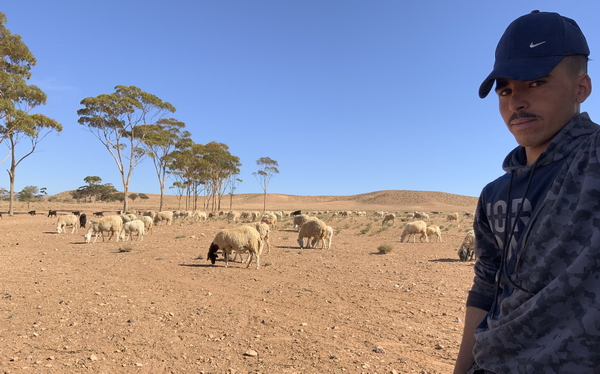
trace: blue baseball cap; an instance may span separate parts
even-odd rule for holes
[[[496,79],[501,78],[527,81],[537,79],[548,75],[560,62],[564,56],[575,55],[581,55],[590,56],[589,48],[584,35],[575,21],[557,13],[534,11],[515,20],[507,27],[496,48],[494,68],[478,89],[480,98],[486,97],[492,88]]]

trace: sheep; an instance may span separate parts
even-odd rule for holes
[[[467,231],[467,233],[463,240],[463,241],[458,251],[459,260],[464,262],[475,259],[477,258],[474,251],[475,247],[475,239],[474,230]]]
[[[299,233],[297,241],[300,246],[300,248],[304,248],[304,237],[309,237],[306,248],[313,247],[321,240],[323,241],[322,248],[326,245],[324,239],[327,231],[325,223],[319,219],[315,217],[310,217],[300,228]]]
[[[299,215],[295,215],[293,219],[294,227],[295,228],[299,229],[310,217],[308,215],[304,214],[297,214]]]
[[[120,214],[121,219],[122,217],[123,223],[126,223],[137,219],[137,217],[135,214],[129,213],[125,213],[127,214]]]
[[[57,231],[59,234],[63,232],[65,230],[66,226],[72,226],[72,230],[71,233],[77,232],[77,230],[79,226],[79,221],[78,217],[72,214],[68,215],[63,215],[58,217],[57,222]]]
[[[79,219],[80,227],[82,228],[86,228],[87,220],[87,215],[85,213],[81,213],[83,214],[80,214]]]
[[[396,217],[396,215],[392,213],[386,215],[385,216],[382,222],[382,226],[389,222],[393,225]]]
[[[324,240],[324,247],[325,249],[329,249],[331,248],[332,238],[334,234],[333,228],[330,226],[326,226],[326,232]]]
[[[154,223],[152,217],[148,216],[142,216],[141,219],[144,223],[144,227],[145,233],[152,232],[153,227]]]
[[[426,240],[429,241],[429,237],[431,237],[436,236],[438,242],[442,242],[441,231],[438,225],[431,225],[426,228],[426,232],[427,236],[426,235]],[[422,234],[420,240],[422,243],[423,239],[423,235]]]
[[[98,234],[102,234],[103,242],[104,240],[103,232],[110,232],[109,241],[114,235],[117,243],[119,240],[119,235],[123,226],[123,222],[122,218],[118,215],[110,215],[100,219],[97,221],[92,221],[88,230],[85,236],[85,242],[89,243],[93,234],[95,234],[95,238],[94,243],[97,241]]]
[[[271,230],[273,230],[276,228],[277,224],[277,217],[272,213],[265,213],[261,218],[261,222],[263,222],[269,225]]]
[[[237,222],[241,215],[239,212],[233,211],[229,211],[227,215],[228,220],[234,222],[234,223]]]
[[[446,221],[458,221],[459,217],[458,213],[451,213],[453,214],[449,214],[446,218]]]
[[[263,249],[265,245],[266,243],[267,249],[267,254],[270,253],[270,248],[269,237],[270,229],[269,225],[263,222],[258,222],[254,224],[255,229],[258,231],[261,237],[263,244]]]
[[[48,217],[57,217],[57,211],[55,210],[49,210],[47,218]]]
[[[30,211],[29,210],[28,214],[34,216],[36,215],[36,211],[34,210]]]
[[[152,218],[153,220],[156,215],[156,212],[151,210],[146,210],[141,213],[142,216],[147,216]]]
[[[174,213],[171,211],[162,211],[157,213],[154,219],[154,223],[157,224],[162,223],[160,222],[165,222],[166,225],[171,225],[173,220]]]
[[[203,222],[206,222],[207,218],[207,212],[197,210],[193,212],[192,217],[197,219]]]
[[[94,212],[93,215],[100,218],[103,217],[104,217],[104,216],[103,212]]]
[[[262,251],[263,245],[260,234],[255,228],[248,226],[241,226],[229,229],[224,229],[218,232],[210,245],[207,257],[214,266],[217,256],[217,252],[219,249],[223,250],[226,263],[225,267],[228,267],[228,261],[231,252],[241,253],[247,251],[249,252],[246,269],[250,266],[253,257],[256,257],[256,269],[260,268],[260,256]]]
[[[137,240],[142,241],[145,234],[145,225],[143,221],[138,219],[127,222],[124,223],[119,236],[122,241],[125,241],[125,235],[129,233],[129,238],[132,242],[132,239],[133,232],[137,232]]]
[[[416,235],[421,233],[421,237],[424,236],[427,241],[428,239],[426,230],[427,224],[423,221],[413,221],[415,222],[410,222],[405,225],[400,241],[404,242],[404,238],[408,236],[407,243],[411,235],[413,235],[413,243],[416,243]]]

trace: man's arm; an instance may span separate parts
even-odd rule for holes
[[[454,374],[466,374],[473,364],[474,360],[472,352],[475,342],[475,338],[474,334],[475,330],[484,319],[488,312],[484,310],[474,307],[467,307],[466,309],[464,327],[462,339],[458,355],[454,369]]]

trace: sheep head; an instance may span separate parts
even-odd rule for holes
[[[214,243],[212,243],[210,247],[207,255],[207,259],[210,260],[213,265],[215,264],[216,260],[218,257],[217,252],[219,249],[218,245]]]

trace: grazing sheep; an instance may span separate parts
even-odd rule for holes
[[[162,211],[157,213],[154,219],[154,223],[157,225],[163,222],[167,225],[171,225],[173,221],[174,213],[171,211]]]
[[[396,215],[392,213],[386,215],[385,216],[382,222],[382,226],[389,222],[393,225],[396,217]]]
[[[119,235],[121,231],[123,226],[123,222],[122,218],[118,215],[110,215],[100,219],[97,221],[92,221],[88,230],[85,236],[85,242],[89,243],[92,235],[96,235],[95,236],[94,244],[95,243],[99,234],[103,234],[101,235],[104,242],[104,237],[103,232],[110,232],[109,241],[115,235],[117,243],[119,240]]]
[[[93,215],[97,217],[104,217],[104,216],[103,212],[94,212]]]
[[[276,228],[277,224],[277,217],[272,213],[265,213],[261,218],[261,222],[263,222],[269,225],[271,230],[273,230]]]
[[[294,216],[302,214],[302,211],[301,210],[297,210],[292,212],[291,211],[290,216]]]
[[[467,231],[467,233],[463,240],[463,241],[458,251],[458,255],[460,260],[465,262],[470,260],[477,259],[474,251],[475,247],[475,239],[474,230]]]
[[[30,211],[29,210],[28,214],[34,216],[36,215],[36,211],[34,210]]]
[[[258,222],[253,225],[250,227],[254,227],[259,233],[260,234],[263,245],[263,250],[265,245],[266,243],[267,249],[267,254],[270,253],[270,248],[269,237],[270,229],[269,225],[263,222]]]
[[[147,216],[152,218],[153,220],[156,215],[156,212],[151,210],[146,210],[141,213],[142,216]]]
[[[229,229],[224,229],[218,232],[210,246],[208,251],[207,258],[214,266],[217,256],[217,252],[220,248],[224,253],[226,263],[225,267],[228,267],[229,256],[233,250],[237,253],[249,252],[249,257],[247,261],[247,269],[252,261],[253,257],[256,257],[256,269],[260,268],[260,257],[263,246],[260,234],[255,228],[248,226],[241,226]]]
[[[446,217],[446,221],[454,221],[458,222],[459,215],[457,214],[459,213],[452,213],[454,214],[450,214]]]
[[[72,215],[73,214],[79,217],[81,213],[79,212],[81,211],[72,211]]]
[[[429,237],[437,236],[437,242],[442,242],[441,231],[441,229],[436,225],[431,225],[426,228],[426,233],[427,235],[426,240],[429,241]],[[421,243],[423,240],[423,234],[420,239]]]
[[[77,230],[79,226],[79,221],[78,217],[72,214],[68,215],[63,215],[58,217],[57,222],[57,231],[59,234],[63,232],[66,228],[66,226],[72,226],[72,230],[71,233],[77,232]]]
[[[239,212],[233,211],[231,211],[227,213],[227,217],[229,221],[234,222],[234,223],[238,221],[241,215]]]
[[[57,211],[55,210],[49,210],[47,218],[48,217],[53,217],[51,216],[57,217]]]
[[[80,214],[79,219],[80,227],[82,228],[86,228],[87,220],[87,215],[85,213],[81,213],[83,214]]]
[[[141,220],[132,220],[124,223],[122,229],[120,233],[120,239],[125,242],[125,236],[129,233],[129,240],[133,240],[132,236],[135,231],[137,234],[137,240],[142,241],[145,234],[145,223]]]
[[[408,236],[407,243],[411,235],[413,235],[413,243],[416,243],[416,235],[421,233],[421,237],[425,236],[425,239],[428,240],[426,229],[428,225],[423,221],[415,221],[406,224],[404,228],[403,232],[401,236],[401,242],[404,242],[404,238]]]
[[[205,211],[201,211],[197,210],[193,212],[192,217],[197,219],[203,222],[206,222],[207,218],[207,214]]]
[[[154,222],[151,216],[142,216],[141,219],[144,223],[145,234],[146,233],[150,232],[152,233]]]
[[[294,228],[299,230],[300,227],[310,218],[308,215],[304,214],[297,214],[299,215],[295,215],[293,219],[294,227]]]
[[[329,249],[331,248],[332,238],[334,234],[334,231],[332,227],[330,226],[326,226],[326,232],[324,240],[324,249]]]
[[[324,241],[327,229],[325,223],[319,219],[315,217],[310,217],[300,228],[299,233],[297,241],[301,248],[315,247],[319,240],[323,240],[322,249],[325,245],[325,241]],[[306,247],[304,247],[304,238],[307,237],[308,239]]]
[[[136,215],[131,213],[127,213],[125,214],[120,214],[120,216],[123,221],[123,223],[125,223],[138,219]]]

